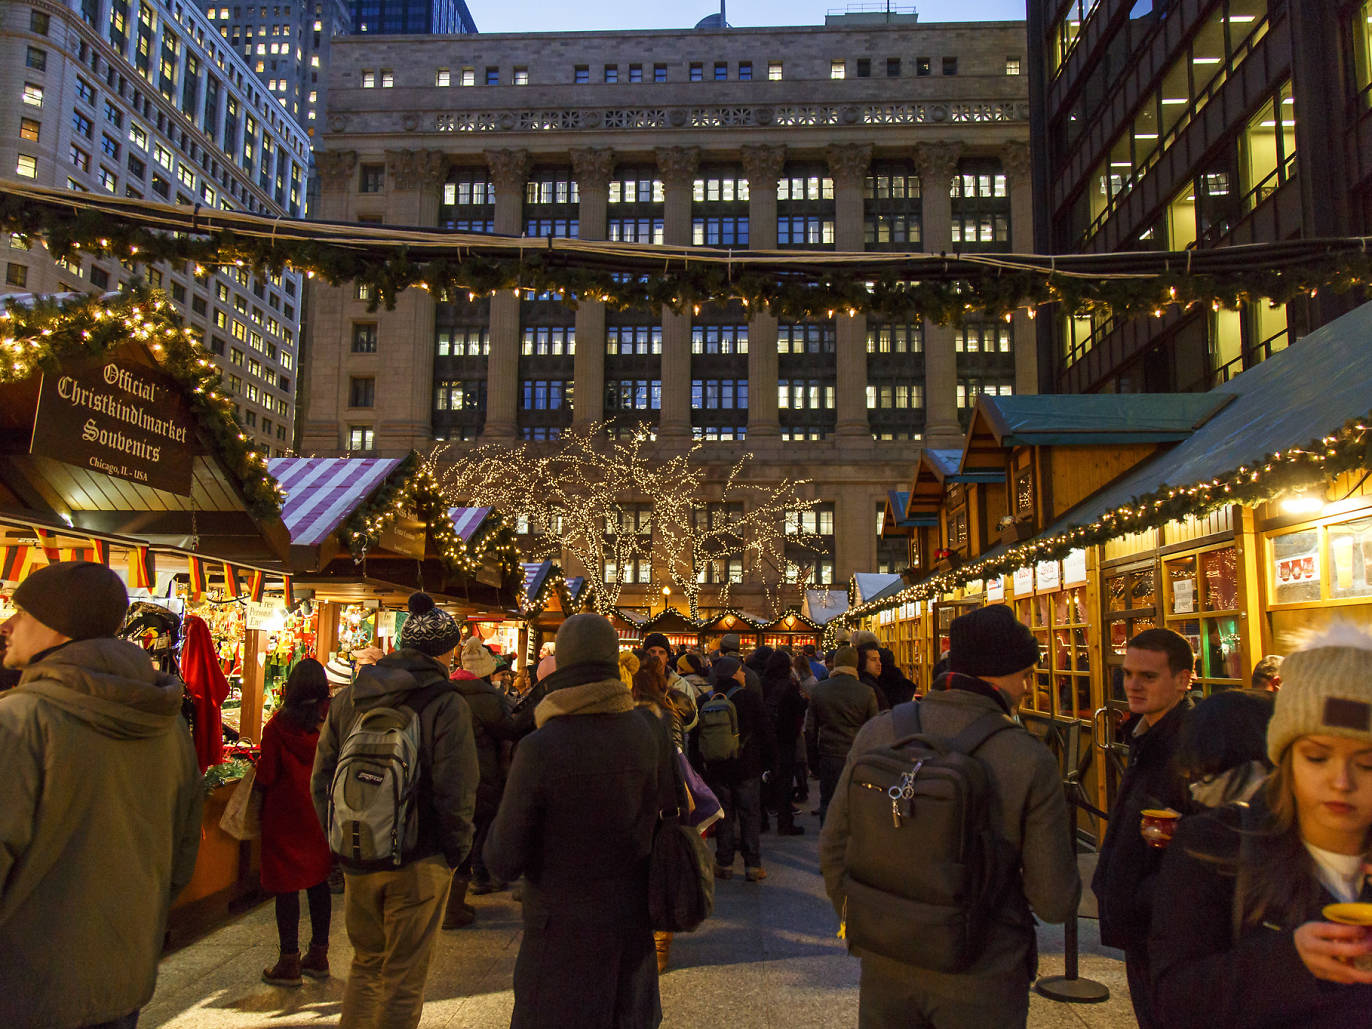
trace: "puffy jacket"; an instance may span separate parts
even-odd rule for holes
[[[113,1020],[144,1006],[153,994],[169,905],[193,875],[200,833],[203,798],[193,745],[181,715],[182,683],[155,670],[144,650],[128,642],[106,638],[72,642],[43,654],[24,671],[19,685],[0,695],[0,781],[5,785],[0,821],[0,1024],[9,1029],[65,1029]]]
[[[335,695],[320,734],[311,784],[314,805],[322,826],[329,825],[330,791],[341,745],[359,712],[378,707],[396,707],[405,704],[407,695],[440,683],[448,690],[430,701],[420,711],[421,745],[421,775],[418,807],[419,833],[417,845],[403,856],[406,863],[441,854],[452,869],[461,864],[472,846],[476,792],[479,781],[479,764],[469,707],[448,680],[445,669],[431,657],[413,649],[399,649],[372,665],[360,668],[355,682]]]
[[[817,768],[820,756],[841,759],[846,757],[858,732],[865,723],[879,713],[875,691],[865,683],[845,672],[836,671],[827,678],[811,688],[809,706],[805,714],[804,729],[809,760]]]

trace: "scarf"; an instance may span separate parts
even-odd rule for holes
[[[623,713],[632,711],[635,705],[632,696],[617,675],[580,684],[564,686],[549,692],[535,709],[535,727],[541,727],[552,718],[581,715]]]

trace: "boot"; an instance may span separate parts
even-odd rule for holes
[[[327,943],[321,944],[312,943],[299,965],[302,974],[314,979],[322,979],[329,978],[330,974]]]
[[[475,910],[465,902],[470,880],[455,871],[453,877],[442,923],[442,930],[456,930],[470,925],[475,919]]]
[[[660,932],[654,931],[654,938],[659,975],[664,973],[668,966],[669,960],[669,954],[673,936],[671,932]]]
[[[281,952],[277,964],[263,970],[262,977],[265,982],[272,985],[288,987],[300,987],[302,983],[302,966],[301,957],[298,951],[290,953]]]

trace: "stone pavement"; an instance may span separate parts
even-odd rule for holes
[[[834,935],[837,921],[823,894],[816,852],[817,819],[804,817],[807,836],[786,838],[763,835],[763,850],[770,877],[761,885],[743,882],[741,862],[735,879],[718,883],[716,914],[694,934],[678,935],[661,988],[666,1028],[728,1025],[732,1029],[814,1029],[856,1025],[858,966]],[[289,990],[261,983],[261,969],[276,960],[273,905],[266,903],[162,961],[156,994],[139,1020],[140,1029],[250,1029],[336,1025],[350,952],[337,897],[331,942],[332,979]],[[511,978],[520,939],[519,909],[507,893],[473,898],[479,921],[468,929],[441,934],[430,970],[423,1029],[493,1029],[508,1026],[513,1001]],[[1109,1002],[1092,1005],[1064,1005],[1033,995],[1029,1026],[1109,1029],[1134,1026],[1122,961],[1097,947],[1095,921],[1082,919],[1082,974],[1103,982],[1112,990]],[[1051,927],[1040,931],[1041,974],[1061,974],[1063,967],[1061,928]],[[302,918],[302,936],[308,941],[308,918]]]

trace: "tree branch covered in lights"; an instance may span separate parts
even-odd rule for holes
[[[1285,241],[1174,252],[1146,251],[1073,255],[760,251],[462,233],[431,228],[389,227],[297,220],[0,182],[0,230],[40,239],[56,259],[86,255],[138,262],[195,262],[199,267],[232,266],[275,275],[288,267],[336,285],[351,281],[368,287],[373,306],[393,307],[398,294],[411,287],[472,301],[505,290],[558,294],[569,306],[596,300],[618,309],[689,311],[704,304],[736,301],[787,320],[865,314],[888,321],[921,319],[952,325],[971,315],[1002,317],[1056,303],[1064,314],[1137,316],[1202,305],[1218,309],[1264,300],[1278,306],[1321,290],[1358,290],[1372,280],[1372,259],[1364,237]]]
[[[280,515],[282,494],[261,455],[233,419],[233,403],[221,389],[221,374],[201,346],[195,332],[185,326],[164,293],[136,287],[126,293],[101,296],[70,294],[41,298],[10,298],[0,311],[0,383],[23,381],[43,371],[55,371],[66,361],[95,360],[133,340],[146,346],[162,371],[184,387],[186,398],[200,428],[238,479],[254,516],[268,518]]]
[[[558,440],[547,443],[484,444],[465,451],[448,444],[429,453],[427,463],[452,503],[491,505],[527,522],[538,552],[530,556],[563,560],[586,576],[588,604],[605,615],[617,607],[623,588],[629,585],[672,586],[688,599],[691,617],[697,617],[704,592],[715,588],[719,604],[727,604],[730,588],[727,561],[737,555],[750,581],[773,579],[778,588],[788,567],[784,548],[789,541],[822,553],[819,538],[785,522],[786,511],[810,511],[815,503],[798,495],[805,483],[787,478],[778,483],[755,484],[744,481],[747,458],[732,466],[718,485],[710,467],[698,459],[699,441],[686,451],[667,452],[645,428],[613,439],[603,424],[567,429]],[[709,521],[706,497],[711,508],[736,507],[732,520]],[[651,582],[638,581],[643,562],[651,562]],[[704,583],[713,577],[718,588]]]

